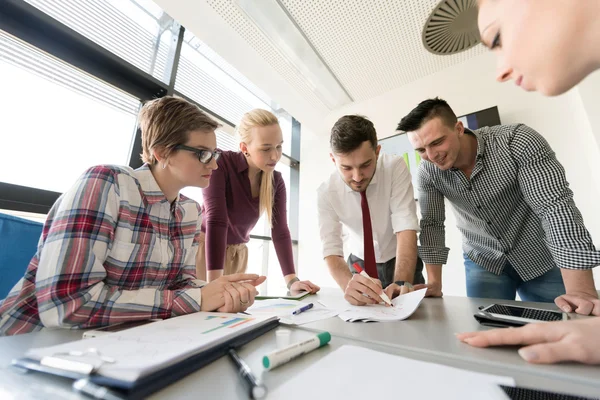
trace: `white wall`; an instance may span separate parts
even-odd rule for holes
[[[392,135],[399,120],[423,99],[439,96],[448,101],[458,116],[493,106],[498,106],[502,123],[524,123],[539,131],[549,142],[567,171],[567,177],[575,194],[575,200],[594,239],[596,246],[600,245],[600,216],[598,204],[600,181],[600,169],[593,163],[600,158],[600,128],[599,105],[593,92],[600,93],[600,79],[559,97],[545,98],[535,93],[527,93],[510,83],[500,84],[494,81],[495,60],[492,54],[487,53],[370,100],[348,106],[328,115],[320,126],[303,126],[301,163],[300,202],[302,216],[300,223],[299,273],[302,278],[309,278],[324,286],[336,286],[329,276],[321,255],[316,211],[312,212],[307,210],[316,210],[316,188],[334,168],[328,156],[329,149],[328,140],[330,127],[341,115],[357,113],[368,116],[374,123],[380,138]],[[447,246],[451,248],[449,261],[444,270],[444,294],[449,295],[465,295],[464,270],[462,262],[461,239],[451,211],[447,206]],[[595,272],[597,284],[600,288],[600,267]],[[592,115],[597,117],[593,120],[587,118]]]

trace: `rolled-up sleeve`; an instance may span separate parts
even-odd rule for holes
[[[394,165],[392,175],[392,186],[390,204],[391,220],[394,233],[410,230],[418,231],[419,228],[411,176],[403,159],[399,158],[394,161]]]
[[[318,212],[318,216],[320,235],[322,246],[322,250],[323,258],[333,255],[340,256],[344,256],[343,250],[342,225],[337,214],[330,203],[327,189],[322,186],[318,190],[317,194]]]

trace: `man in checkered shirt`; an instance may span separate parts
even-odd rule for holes
[[[458,227],[462,234],[468,296],[514,300],[517,292],[524,301],[555,302],[562,310],[586,314],[597,313],[598,298],[591,269],[600,264],[600,253],[595,248],[568,186],[564,169],[543,137],[528,126],[521,124],[487,127],[472,131],[465,128],[445,101],[437,98],[423,101],[399,122],[398,130],[408,134],[408,139],[424,161],[418,169],[418,192],[422,216],[419,253],[427,267],[429,296],[442,296],[441,266],[446,263],[449,249],[445,247],[445,198],[453,205]]]

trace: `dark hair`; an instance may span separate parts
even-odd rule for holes
[[[377,137],[375,128],[372,122],[363,116],[357,115],[347,115],[340,118],[334,125],[331,130],[330,145],[333,152],[339,154],[347,154],[359,148],[365,141],[369,141],[374,150],[377,146]]]
[[[441,118],[445,125],[452,127],[456,124],[457,118],[454,112],[445,100],[436,97],[436,98],[423,101],[407,115],[403,117],[397,127],[397,131],[409,132],[417,130],[424,124],[432,119],[437,117]]]

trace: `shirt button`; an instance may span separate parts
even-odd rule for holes
[[[493,223],[491,221],[487,221],[487,224],[491,225]]]
[[[468,186],[467,189],[467,190],[471,191],[472,190],[472,186]]]
[[[478,208],[476,209],[480,209],[483,207],[480,205],[475,206]]]

